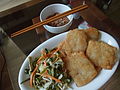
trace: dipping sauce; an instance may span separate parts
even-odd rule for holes
[[[47,25],[51,26],[56,27],[62,26],[68,23],[69,21],[70,20],[66,17],[62,17],[64,18],[61,18],[52,22],[48,23]],[[47,19],[56,15],[60,13],[56,13],[52,15],[47,17]]]

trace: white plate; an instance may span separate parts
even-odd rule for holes
[[[27,78],[27,77],[24,72],[25,68],[28,67],[28,57],[30,56],[35,57],[39,56],[40,50],[44,48],[52,49],[53,48],[57,46],[60,42],[64,40],[67,33],[66,31],[65,33],[63,33],[53,37],[50,39],[46,41],[33,50],[28,56],[25,60],[20,69],[18,80],[20,88],[22,89],[20,90],[32,90],[34,89],[30,87],[28,82],[24,83],[25,84],[20,84],[20,82],[21,82]],[[108,81],[115,71],[118,65],[119,61],[119,57],[117,58],[118,60],[112,69],[113,70],[106,70],[102,69],[102,70],[98,76],[96,78],[86,85],[81,87],[78,87],[74,84],[72,84],[73,89],[76,90],[89,90],[87,89],[92,90],[96,90],[100,88],[102,86]],[[110,35],[102,31],[100,31],[101,33],[101,40],[109,44],[118,48],[119,51],[119,47],[118,44],[114,38]]]

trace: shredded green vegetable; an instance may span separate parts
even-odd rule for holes
[[[50,56],[48,56],[41,60],[37,70],[34,76],[33,83],[34,88],[38,89],[42,90],[40,89],[47,90],[63,90],[67,88],[69,88],[69,84],[71,83],[72,79],[67,73],[67,71],[64,67],[64,63],[61,57],[61,53],[58,51],[54,53]],[[26,75],[27,73],[30,77],[32,71],[34,70],[36,65],[38,65],[37,62],[38,58],[36,59],[32,62],[32,60],[29,60],[29,68],[27,69],[25,69]],[[57,79],[58,80],[60,80],[60,82],[57,82],[51,78],[43,76],[45,75],[43,74],[47,72],[48,74],[49,75]],[[44,51],[45,53],[44,54],[42,52],[41,56],[43,56],[45,54],[49,54],[50,53],[54,50],[56,49],[50,50],[49,50],[45,48]]]

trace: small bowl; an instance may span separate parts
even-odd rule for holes
[[[50,5],[49,5],[42,10],[40,14],[40,21],[42,21],[46,19],[48,17],[55,14],[56,13],[61,13],[65,12],[69,10],[70,10],[72,9],[68,6],[63,4],[52,4]],[[58,27],[54,27],[49,25],[43,25],[45,29],[52,33],[60,33],[65,31],[69,29],[69,28],[72,24],[73,19],[73,15],[70,15],[66,17],[69,19],[69,22],[64,25]]]

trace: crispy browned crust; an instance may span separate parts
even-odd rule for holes
[[[116,55],[117,49],[114,47],[101,41],[91,41],[93,40],[89,41],[86,53],[88,57],[95,65],[105,69],[112,69],[112,68],[116,61]]]
[[[95,78],[98,75],[102,68],[107,69],[112,69],[112,68],[116,61],[116,55],[117,49],[114,47],[101,41],[96,41],[99,39],[100,35],[99,31],[97,29],[93,28],[91,28],[84,30],[80,30],[76,29],[69,31],[67,35],[65,40],[58,45],[59,48],[61,48],[60,51],[61,52],[63,57],[62,57],[65,63],[65,67],[69,72],[69,73],[77,85],[79,87],[85,85]],[[85,52],[86,54],[86,55],[84,54]]]
[[[64,48],[67,53],[78,52],[79,51],[83,51],[84,52],[86,50],[87,46],[87,36],[84,31],[79,30],[75,29],[70,31],[69,31],[66,38]]]
[[[59,43],[58,48],[60,48],[59,52],[60,51],[62,55],[62,57],[66,57],[67,55],[65,51],[65,41],[63,41]]]
[[[84,30],[85,31],[87,35],[89,40],[98,40],[100,38],[100,34],[98,30],[95,28],[92,27]]]
[[[69,31],[66,37],[66,39],[59,44],[59,45],[57,46],[62,48],[61,51],[67,54],[74,52],[84,51],[82,52],[86,51],[86,47],[87,47],[88,40],[92,39],[93,40],[98,40],[99,38],[99,31],[97,29],[93,28],[88,28],[90,29],[80,30],[76,29],[72,30]]]
[[[95,66],[96,71],[97,71],[99,74],[102,69],[101,67],[97,66]]]
[[[66,57],[65,61],[65,65],[66,67],[69,71],[69,73],[77,85],[79,87],[84,85],[88,83],[93,79],[96,77],[97,73],[97,72],[94,66],[88,59],[85,55],[84,52],[80,52],[78,53],[72,53],[68,56]]]

